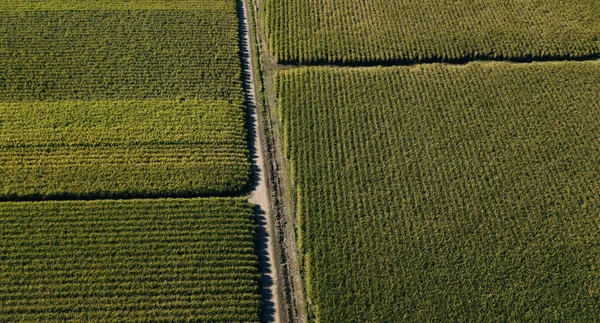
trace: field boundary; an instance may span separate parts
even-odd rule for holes
[[[258,71],[257,83],[260,91],[259,110],[265,136],[265,142],[269,157],[267,170],[268,182],[271,191],[273,212],[277,222],[279,254],[281,261],[282,284],[285,308],[286,322],[308,322],[307,307],[308,300],[306,298],[301,255],[298,251],[297,237],[298,231],[294,212],[295,208],[296,193],[291,182],[290,166],[283,153],[282,146],[281,127],[277,101],[274,89],[274,73],[279,70],[295,68],[279,65],[268,49],[268,40],[264,22],[265,13],[265,0],[244,0],[252,3],[253,29],[256,62]]]
[[[327,67],[338,68],[347,67],[351,68],[368,67],[375,67],[380,66],[384,67],[405,66],[415,66],[432,64],[465,65],[475,62],[499,62],[522,63],[545,62],[550,62],[591,61],[600,59],[600,54],[594,54],[592,55],[578,56],[574,57],[568,56],[552,56],[537,58],[530,57],[520,58],[511,58],[480,56],[476,56],[458,59],[446,59],[442,58],[415,60],[375,60],[361,61],[339,62],[333,62],[321,60],[305,63],[301,63],[294,61],[282,61],[277,64],[282,69],[312,67]]]
[[[289,307],[284,296],[286,283],[286,275],[281,260],[283,255],[280,240],[280,225],[278,219],[278,212],[275,206],[276,194],[272,184],[272,166],[268,142],[270,137],[266,133],[268,128],[262,115],[263,106],[262,75],[258,58],[255,48],[256,44],[254,36],[255,22],[253,11],[254,7],[249,0],[238,0],[238,12],[240,39],[240,51],[242,71],[242,82],[244,89],[247,114],[248,144],[252,161],[252,166],[249,197],[249,202],[255,205],[255,215],[258,226],[257,233],[257,250],[259,250],[259,266],[260,278],[259,285],[262,301],[260,318],[261,322],[288,322],[289,318],[287,310]]]

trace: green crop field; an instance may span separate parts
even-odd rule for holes
[[[0,3],[0,101],[28,100],[107,99],[185,98],[198,99],[242,100],[237,19],[235,1],[219,1],[230,5],[226,10],[136,10],[102,10],[4,11]]]
[[[243,106],[220,101],[184,101],[148,100],[114,101],[77,101],[0,103],[0,178],[0,200],[15,199],[40,199],[74,197],[183,196],[235,193],[245,189],[249,178],[250,166],[245,127],[245,115]]]
[[[246,190],[250,172],[239,51],[237,5],[235,0],[203,1],[120,1],[115,0],[91,1],[72,0],[10,1],[0,3],[0,173],[0,200],[130,197],[200,196],[233,194]]]
[[[518,60],[580,57],[600,54],[600,2],[595,0],[420,0],[265,0],[266,4],[269,45],[277,60],[282,63],[323,64],[387,64],[429,61],[463,61],[471,59],[507,59]]]
[[[365,68],[301,68],[276,73],[276,82],[285,135],[286,153],[290,158],[297,197],[297,212],[307,292],[314,316],[321,322],[339,322],[344,317],[353,322],[460,322],[524,322],[594,322],[600,315],[600,98],[600,62],[587,62],[514,64],[508,63],[472,63],[464,66],[432,65],[413,67]]]
[[[255,230],[252,207],[243,198],[212,198],[208,199],[187,199],[69,202],[0,202],[0,315],[0,322],[116,321],[120,322],[163,321],[258,322],[259,303],[257,259],[254,240]]]

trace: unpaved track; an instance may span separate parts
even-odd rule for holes
[[[255,82],[255,75],[253,57],[253,44],[251,40],[248,19],[248,9],[247,0],[239,0],[240,36],[244,88],[248,114],[248,131],[251,157],[252,155],[253,190],[250,194],[249,202],[255,205],[256,214],[258,223],[257,236],[260,278],[260,286],[263,302],[261,310],[261,322],[271,322],[280,323],[283,311],[281,298],[283,294],[278,269],[278,260],[275,236],[276,229],[266,180],[264,155],[265,150],[262,131],[259,121],[260,116],[256,100],[257,96]]]

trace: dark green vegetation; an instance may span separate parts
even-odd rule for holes
[[[248,181],[250,168],[246,136],[244,107],[221,101],[184,101],[142,100],[138,101],[75,101],[0,103],[0,178],[0,200],[13,199],[37,199],[77,197],[184,196],[235,193],[244,189]]]
[[[255,228],[252,207],[242,198],[214,198],[208,199],[146,200],[74,202],[54,202],[0,203],[0,315],[0,322],[32,321],[39,322],[60,321],[112,321],[127,322],[152,321],[257,322],[260,300],[257,287],[258,272],[254,240]]]
[[[283,63],[322,64],[326,63],[343,64],[390,64],[412,62],[445,61],[463,61],[475,58],[523,60],[580,57],[600,54],[600,2],[595,0],[420,0],[266,0],[267,23],[271,49],[277,60]]]
[[[339,322],[342,317],[354,322],[433,321],[437,322],[560,321],[594,322],[600,315],[600,226],[600,107],[600,62],[519,64],[497,63],[474,63],[463,66],[432,65],[419,67],[373,68],[307,68],[278,72],[276,80],[285,132],[286,152],[290,159],[297,193],[297,204],[305,277],[313,313],[320,322]]]
[[[230,4],[231,9],[218,11],[149,10],[131,11],[120,10],[70,11],[37,11],[3,12],[0,4],[0,101],[27,100],[105,99],[186,98],[242,101],[242,95],[235,1],[219,1]]]

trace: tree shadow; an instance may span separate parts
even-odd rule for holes
[[[253,81],[250,71],[252,67],[250,61],[249,45],[246,38],[249,32],[244,12],[242,0],[238,0],[239,41],[241,68],[241,84],[243,88],[246,114],[246,119],[247,139],[251,162],[251,170],[248,187],[246,193],[252,192],[258,184],[260,175],[260,168],[257,164],[258,157],[257,153],[258,141],[256,124],[258,120],[257,109],[255,103],[256,102],[255,91],[252,85]]]
[[[265,213],[258,204],[254,206],[255,218],[258,225],[256,233],[256,247],[258,258],[258,267],[260,276],[259,281],[259,287],[262,299],[260,315],[260,322],[273,322],[274,320],[275,311],[273,299],[274,296],[271,289],[274,283],[272,277],[272,273],[269,265],[272,260],[269,256],[268,249],[268,240],[269,234],[267,230],[267,221]]]
[[[246,113],[247,139],[251,161],[251,170],[248,187],[248,193],[250,193],[258,187],[262,169],[258,164],[259,158],[257,150],[260,146],[257,126],[259,117],[257,112],[255,91],[251,71],[252,68],[250,58],[249,30],[244,9],[244,5],[243,0],[238,0],[237,5],[239,25],[239,42],[241,66],[241,82],[244,90],[244,94]],[[256,233],[256,247],[258,259],[258,268],[260,276],[259,281],[259,288],[262,299],[260,313],[260,322],[275,322],[275,308],[273,300],[275,296],[272,292],[272,288],[274,284],[270,264],[274,260],[270,258],[268,250],[269,233],[267,227],[267,217],[265,212],[260,205],[254,205],[255,220],[257,224]]]

